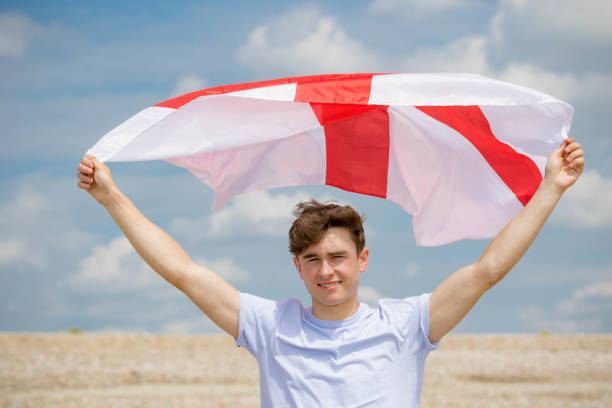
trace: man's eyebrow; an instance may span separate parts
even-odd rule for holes
[[[306,260],[306,259],[310,259],[318,257],[318,255],[314,253],[310,252],[303,255],[302,254],[302,258]]]
[[[330,251],[328,256],[338,256],[340,255],[345,256],[349,254],[349,251],[345,250],[338,250],[334,251]],[[301,255],[302,259],[306,260],[316,258],[320,257],[319,256],[319,255],[313,252],[308,252],[307,254]]]

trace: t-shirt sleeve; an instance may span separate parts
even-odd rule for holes
[[[426,293],[418,297],[419,313],[419,317],[420,333],[423,338],[423,344],[426,349],[431,351],[437,349],[439,344],[439,340],[433,344],[429,340],[429,327],[430,323],[429,319],[430,315],[429,311],[430,297],[431,293]]]
[[[414,296],[401,299],[380,299],[379,304],[382,312],[391,323],[400,337],[406,342],[410,343],[415,350],[420,349],[430,351],[437,348],[438,342],[432,344],[429,340],[428,336],[429,330],[429,300],[430,294],[426,293],[419,296]]]
[[[238,336],[236,340],[237,346],[243,347],[256,357],[264,350],[267,342],[270,338],[270,334],[274,329],[277,320],[278,306],[277,302],[259,297],[246,293],[240,293],[240,303],[238,325]]]

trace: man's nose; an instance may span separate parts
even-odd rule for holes
[[[330,276],[334,274],[334,270],[332,266],[327,260],[323,260],[321,264],[320,275],[323,276]]]

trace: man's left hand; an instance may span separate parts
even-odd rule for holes
[[[544,180],[551,182],[554,186],[563,191],[574,184],[583,171],[584,165],[583,151],[579,143],[575,141],[572,137],[569,137],[554,151],[549,155],[546,165]]]

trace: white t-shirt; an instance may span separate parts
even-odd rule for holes
[[[296,298],[280,303],[241,292],[237,345],[246,348],[258,360],[260,375],[261,407],[418,407],[420,397],[425,359],[429,352],[437,347],[438,343],[432,344],[428,341],[429,321],[429,294],[401,299],[381,299],[376,309],[361,302],[358,312],[349,318],[341,321],[324,321],[314,317],[310,308],[304,308]]]

